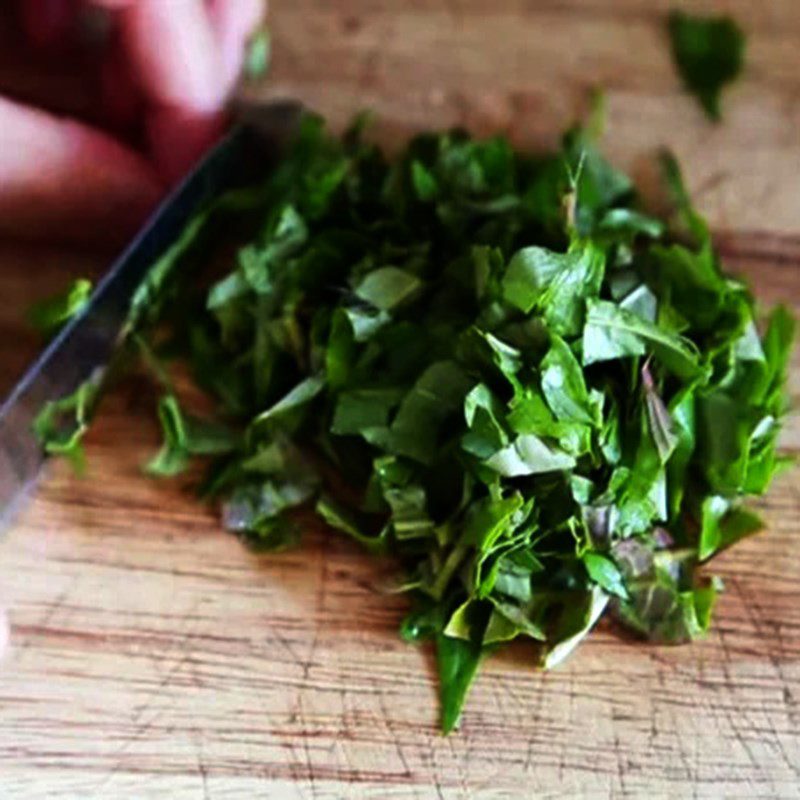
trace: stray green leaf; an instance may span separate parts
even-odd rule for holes
[[[668,27],[675,64],[687,89],[696,96],[709,118],[716,121],[721,118],[720,95],[723,88],[737,77],[743,68],[745,41],[744,34],[734,20],[726,16],[712,17],[693,16],[680,11],[674,11],[669,16]]]
[[[31,307],[28,313],[30,323],[45,337],[51,337],[68,321],[81,313],[88,304],[92,290],[92,282],[86,279],[75,279],[65,291],[57,294],[38,302]]]

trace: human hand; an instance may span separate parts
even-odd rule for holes
[[[18,0],[19,16],[31,51],[67,60],[88,47],[76,44],[88,12],[107,25],[101,42],[93,46],[92,68],[98,72],[96,104],[103,108],[100,116],[130,140],[138,139],[136,147],[93,126],[0,96],[0,233],[26,237],[122,240],[134,231],[172,181],[178,179],[225,128],[225,102],[239,75],[248,38],[263,17],[265,0]]]

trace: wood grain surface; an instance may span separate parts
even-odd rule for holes
[[[532,669],[532,651],[522,644],[488,661],[470,699],[460,731],[446,739],[438,735],[432,653],[403,644],[395,634],[405,601],[376,592],[385,569],[336,536],[310,526],[304,547],[281,555],[255,556],[230,537],[181,485],[149,482],[138,466],[157,444],[157,432],[139,387],[124,387],[107,400],[90,437],[88,477],[77,480],[62,463],[53,465],[33,505],[0,545],[0,600],[12,619],[11,647],[0,667],[0,798],[390,798],[795,798],[800,785],[800,471],[782,477],[761,505],[770,529],[713,562],[727,586],[708,640],[683,648],[643,646],[604,624],[565,666],[545,675]],[[250,93],[301,97],[341,123],[365,105],[379,112],[379,134],[390,147],[421,126],[461,123],[483,132],[505,130],[525,146],[547,146],[583,107],[591,86],[605,86],[610,101],[606,151],[646,183],[653,150],[666,143],[680,154],[699,203],[711,219],[728,267],[749,277],[764,304],[782,300],[800,312],[800,12],[796,0],[680,3],[695,9],[725,9],[736,15],[750,36],[747,74],[724,99],[725,124],[712,127],[679,88],[664,45],[663,16],[672,3],[650,0],[296,0],[272,3],[274,68],[270,83]],[[72,273],[103,269],[104,256],[6,244],[0,248],[0,388],[7,387],[36,347],[25,333],[19,308]],[[787,450],[800,452],[800,422],[793,416],[783,439]],[[800,400],[800,354],[794,354],[791,391]]]

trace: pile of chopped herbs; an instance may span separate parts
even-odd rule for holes
[[[513,638],[531,638],[545,669],[564,660],[605,613],[652,642],[685,642],[705,633],[721,582],[702,573],[699,566],[761,525],[742,499],[763,493],[782,462],[776,451],[794,321],[779,307],[761,325],[748,287],[723,273],[706,224],[690,204],[674,159],[662,158],[675,212],[669,224],[640,210],[631,180],[603,159],[586,130],[567,132],[560,152],[542,157],[516,153],[504,137],[478,141],[461,132],[418,136],[398,158],[388,159],[355,128],[340,140],[327,135],[320,119],[308,116],[288,154],[266,182],[219,201],[199,218],[152,272],[154,284],[191,256],[191,242],[221,208],[246,208],[251,222],[210,287],[193,277],[179,286],[144,348],[165,391],[158,407],[165,443],[146,469],[158,476],[176,475],[198,457],[212,460],[201,492],[220,507],[224,526],[260,548],[281,548],[296,542],[303,527],[295,511],[312,507],[323,521],[369,550],[395,557],[414,606],[400,628],[406,641],[434,640],[438,659],[443,730],[454,728],[481,659]],[[166,353],[185,362],[218,411],[211,419],[189,414],[158,360]],[[153,296],[151,284],[136,295],[140,309]],[[196,276],[195,267],[184,263],[179,275]]]

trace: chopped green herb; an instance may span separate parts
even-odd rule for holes
[[[710,119],[717,121],[721,118],[720,97],[722,89],[740,74],[744,61],[745,37],[736,22],[729,17],[708,17],[694,16],[675,10],[669,15],[668,27],[675,64],[687,89],[695,95]]]
[[[327,135],[320,120],[309,116],[284,161],[267,183],[242,196],[249,210],[263,207],[250,234],[238,235],[238,254],[209,289],[196,280],[180,282],[180,260],[212,212],[203,212],[161,261],[134,303],[136,318],[144,320],[156,299],[159,342],[166,335],[218,410],[212,423],[187,414],[167,381],[154,371],[165,394],[158,405],[165,445],[147,467],[155,475],[175,475],[197,456],[210,462],[202,493],[221,505],[224,526],[260,548],[283,548],[297,541],[301,529],[294,511],[312,507],[327,524],[373,551],[396,555],[414,608],[400,628],[405,640],[434,642],[439,664],[442,728],[454,729],[482,658],[506,641],[525,636],[539,649],[537,663],[549,669],[564,661],[607,611],[649,640],[680,642],[705,633],[720,583],[700,576],[698,565],[759,527],[758,519],[741,506],[745,496],[764,492],[779,464],[776,449],[794,321],[780,308],[762,325],[746,285],[724,274],[704,221],[691,206],[674,159],[663,161],[681,228],[652,219],[638,208],[631,181],[605,162],[586,131],[570,131],[561,152],[536,158],[516,153],[502,137],[479,142],[460,132],[416,137],[399,157],[389,161],[354,129],[340,141]],[[62,432],[50,412],[40,426],[50,449],[72,452],[74,431],[85,428],[83,405],[65,405],[78,427]],[[159,284],[172,274],[175,309],[160,299]]]

